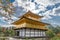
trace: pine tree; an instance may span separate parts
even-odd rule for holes
[[[10,20],[11,19],[12,21],[11,16],[12,15],[13,15],[15,9],[12,3],[11,4],[9,0],[0,0],[0,15],[1,15],[6,18],[8,18],[3,20]]]

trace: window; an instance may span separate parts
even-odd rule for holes
[[[39,38],[41,35],[41,33],[39,29]]]
[[[22,36],[22,30],[20,28],[20,36]]]
[[[23,38],[25,35],[25,28],[24,30],[23,28],[21,34]]]
[[[30,30],[28,29],[26,29],[26,35],[25,33],[26,37],[30,37]]]
[[[19,31],[16,31],[16,35],[19,36]]]
[[[39,34],[41,36],[46,36],[45,31],[40,31]]]
[[[34,37],[35,36],[33,31],[32,33],[31,31],[31,37]]]
[[[39,34],[38,30],[35,30],[35,37],[38,37],[39,35]]]
[[[32,38],[33,37],[36,36],[34,34],[34,30],[32,28],[30,33]]]
[[[25,29],[20,29],[20,37],[24,37],[25,35]]]
[[[46,36],[44,30],[43,32],[43,36]]]
[[[36,37],[45,36],[45,31],[38,30],[30,29],[20,29],[20,31],[17,31],[17,36],[21,35],[19,36],[21,37]],[[19,35],[19,33],[20,33],[20,34]]]
[[[44,35],[43,34],[42,30],[41,32],[40,30],[40,36]]]

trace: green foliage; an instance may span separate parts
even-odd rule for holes
[[[7,0],[3,2],[3,0],[0,0],[0,3],[5,4],[3,3],[9,2],[10,4],[10,0]]]
[[[46,32],[47,36],[51,38],[55,36],[55,33],[51,30],[50,30]]]
[[[60,40],[60,37],[56,36],[56,37],[51,38],[51,40]]]
[[[4,12],[5,10],[4,14],[5,13],[4,15],[1,11],[0,14],[1,15],[8,18],[7,20],[9,20],[11,19],[11,20],[14,20],[10,18],[12,17],[10,16],[14,14],[12,13],[15,13],[15,7],[12,5],[14,4],[9,1],[11,0],[3,0],[5,1],[1,0],[0,1],[0,5],[1,3],[0,7]],[[6,19],[4,19],[5,21],[6,21]],[[8,12],[8,16],[7,14]],[[7,13],[6,14],[6,12],[7,12]]]
[[[27,40],[28,40],[28,38],[24,39]]]
[[[5,0],[8,2],[10,2],[10,0]]]
[[[51,39],[52,40],[60,40],[60,35],[59,37],[56,35],[60,33],[60,26],[53,27],[51,24],[49,27],[48,25],[48,31],[46,33]]]
[[[15,34],[14,30],[6,30],[5,32],[5,36],[14,36]]]
[[[7,36],[14,36],[15,35],[15,31],[12,29],[5,29],[5,27],[3,31],[3,27],[0,27],[0,37]]]
[[[52,27],[54,26],[50,25],[48,27],[49,30],[53,31],[53,33],[58,34],[56,33],[60,33],[60,26]]]
[[[2,27],[0,27],[0,34],[2,31]]]
[[[33,37],[32,40],[35,40]]]
[[[54,31],[56,34],[59,33],[60,33],[60,27],[58,26],[57,26]]]
[[[0,37],[5,35],[4,34],[2,31],[2,27],[0,25]]]

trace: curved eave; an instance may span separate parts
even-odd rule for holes
[[[49,29],[41,29],[33,28],[29,27],[31,28],[27,27],[22,27],[20,28],[14,28],[14,30],[26,29],[31,29],[38,30],[47,31]]]
[[[24,16],[26,17],[30,16],[40,18],[44,17],[36,14],[37,13],[31,13],[33,12],[29,11],[28,12],[18,18],[22,18]]]
[[[41,23],[46,25],[50,25],[51,24],[41,22],[39,21],[34,20],[24,17],[20,19],[12,23],[12,24],[17,25],[21,23],[23,23],[27,21],[33,21],[31,22]]]
[[[44,27],[47,25],[49,25],[49,24],[37,21],[24,17],[25,18],[20,19],[20,20],[13,23],[14,25],[18,25],[16,27],[19,25],[24,24],[22,23],[26,23],[27,26],[21,27],[20,26],[17,28],[15,29],[26,28],[30,28],[43,30],[48,30]],[[34,25],[39,25],[34,27],[33,28]],[[31,24],[33,26],[28,26]]]

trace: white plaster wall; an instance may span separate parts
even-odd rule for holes
[[[21,30],[16,30],[20,32],[19,35],[20,36],[25,37],[23,36],[27,37],[31,37],[29,36],[34,37],[46,36],[45,31],[43,31],[34,30],[30,29],[32,30],[26,29],[26,32],[25,29],[19,29]],[[34,36],[34,31],[35,31],[35,35]],[[31,34],[31,35],[30,36],[30,34]]]

